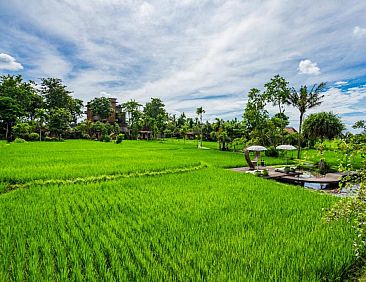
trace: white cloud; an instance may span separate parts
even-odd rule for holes
[[[366,28],[362,28],[362,27],[357,26],[355,27],[354,27],[353,31],[353,35],[358,38],[361,38],[365,36],[366,34]]]
[[[111,93],[110,95],[109,93],[105,91],[102,91],[98,94],[100,94],[100,97],[105,97],[110,98],[111,97]]]
[[[334,83],[336,86],[343,86],[348,84],[348,82],[346,81],[338,81]]]
[[[100,95],[103,91],[123,102],[132,98],[144,103],[152,97],[161,97],[170,112],[190,111],[194,114],[196,107],[205,106],[207,116],[241,117],[249,88],[256,87],[260,88],[273,76],[278,73],[284,76],[293,87],[325,81],[339,81],[364,75],[366,68],[361,66],[366,60],[366,54],[362,48],[363,40],[352,40],[352,29],[365,19],[366,2],[354,0],[346,8],[337,1],[326,1],[320,6],[308,5],[303,1],[243,1],[239,0],[221,1],[119,0],[89,1],[87,6],[82,0],[27,0],[13,0],[4,4],[0,0],[0,10],[7,10],[3,14],[14,15],[12,27],[0,17],[0,40],[3,50],[11,50],[13,55],[21,54],[13,50],[21,50],[22,63],[27,65],[27,76],[35,79],[45,76],[57,76],[63,79],[77,97],[87,101]],[[30,26],[34,32],[22,30],[21,26]],[[308,60],[300,61],[305,58],[313,58],[317,63]],[[213,97],[229,94],[225,99]],[[299,72],[318,75],[298,75]],[[293,67],[299,63],[299,70]],[[364,28],[359,28],[356,35]],[[344,96],[333,96],[340,99]]]
[[[15,58],[9,55],[4,53],[0,53],[0,70],[17,71],[23,69],[23,66],[18,62],[17,62]]]
[[[150,4],[146,2],[144,2],[140,5],[139,10],[139,14],[138,14],[143,20],[151,18],[154,12],[154,7]]]
[[[317,75],[320,74],[320,69],[317,65],[317,63],[310,61],[312,60],[306,59],[301,61],[300,62],[298,68],[300,74],[313,74]]]

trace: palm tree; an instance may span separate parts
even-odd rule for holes
[[[298,159],[302,158],[301,157],[301,143],[302,123],[304,115],[306,111],[321,104],[324,96],[320,93],[326,88],[326,83],[323,82],[319,84],[314,84],[309,92],[307,86],[301,86],[299,91],[292,89],[290,94],[288,98],[288,102],[294,107],[298,109],[300,113],[299,127],[298,138]]]
[[[201,134],[199,135],[201,135],[200,138],[201,136],[200,141],[200,146],[198,147],[202,147],[203,131],[203,125],[202,121],[203,117],[203,113],[205,113],[205,111],[202,106],[196,109],[196,113],[200,119]]]

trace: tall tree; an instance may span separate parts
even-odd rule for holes
[[[1,113],[2,118],[0,119],[6,128],[6,138],[8,138],[11,131],[12,127],[17,119],[22,120],[32,120],[34,116],[34,112],[37,108],[42,106],[42,97],[39,96],[35,86],[35,83],[31,81],[27,82],[23,80],[21,75],[13,76],[7,75],[5,76],[0,76],[0,85]]]
[[[151,98],[151,101],[146,103],[145,107],[144,108],[144,114],[145,126],[149,128],[153,131],[154,136],[156,139],[156,133],[159,132],[163,132],[165,128],[165,124],[167,120],[167,114],[165,110],[165,106],[162,101],[158,98]]]
[[[55,108],[50,111],[50,116],[49,120],[48,125],[50,131],[58,136],[60,140],[65,131],[70,128],[70,123],[72,120],[72,116],[68,110],[64,108]]]
[[[35,114],[35,119],[39,129],[39,139],[41,142],[42,138],[42,128],[43,128],[45,123],[48,119],[48,114],[46,110],[47,109],[36,109]]]
[[[277,74],[269,82],[265,84],[265,90],[264,94],[267,100],[267,101],[272,102],[273,106],[278,106],[279,112],[277,113],[281,114],[284,113],[285,109],[284,106],[289,103],[288,98],[289,100],[290,90],[287,84],[289,84],[284,78]]]
[[[18,103],[13,99],[9,97],[4,97],[0,96],[0,123],[2,123],[5,127],[5,139],[8,140],[9,138],[9,131],[10,133],[12,127],[16,122],[22,111],[21,110]]]
[[[290,93],[288,101],[291,105],[299,110],[300,114],[299,123],[298,146],[298,158],[301,159],[301,151],[302,129],[302,124],[304,115],[306,111],[310,109],[320,105],[324,96],[322,93],[326,87],[326,83],[323,82],[319,84],[314,84],[310,91],[306,85],[300,87],[300,90],[297,92],[294,88]]]
[[[97,97],[99,98],[95,98],[88,103],[90,108],[94,115],[98,115],[101,121],[104,121],[108,119],[108,118],[113,112],[112,104],[110,99],[106,97]]]
[[[177,123],[179,127],[183,126],[186,122],[186,116],[184,112],[178,117],[177,122]]]
[[[128,116],[128,123],[129,137],[135,138],[137,137],[138,125],[139,120],[141,116],[140,108],[142,105],[136,101],[131,99],[131,100],[122,104],[122,108],[127,112]]]
[[[82,110],[83,102],[79,99],[75,99],[71,96],[72,92],[68,90],[66,86],[63,84],[61,79],[55,78],[43,78],[41,86],[41,92],[45,100],[46,107],[48,111],[55,109],[66,109],[70,113],[71,117],[71,122],[76,122],[77,118],[82,115]]]
[[[243,117],[243,121],[246,127],[249,132],[253,131],[254,129],[259,130],[265,127],[266,121],[269,116],[267,110],[265,110],[266,102],[266,96],[261,93],[259,89],[253,88],[248,92],[248,100],[244,112]]]
[[[189,130],[189,125],[186,121],[186,123],[184,123],[181,127],[180,131],[182,136],[183,136],[184,141],[184,145],[187,137],[187,134]]]
[[[205,112],[205,111],[202,106],[196,109],[196,114],[198,115],[200,123],[200,142],[199,147],[202,147],[203,137],[203,115]]]

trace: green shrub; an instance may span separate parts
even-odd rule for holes
[[[277,157],[279,156],[279,152],[278,151],[274,146],[270,146],[265,152],[265,155],[269,157]]]
[[[323,175],[324,175],[329,172],[331,172],[331,168],[329,164],[323,159],[321,159],[317,164],[319,173]]]
[[[105,135],[103,138],[103,142],[110,142],[111,141],[111,137],[109,135]]]
[[[260,176],[262,175],[262,172],[257,170],[258,171],[255,171],[254,175],[259,177]]]
[[[35,132],[31,133],[30,133],[28,137],[30,141],[38,141],[40,137],[41,136],[37,133],[33,133]]]
[[[124,134],[118,134],[116,138],[116,144],[120,144],[122,142],[124,138]]]
[[[268,176],[269,174],[268,170],[264,169],[266,170],[263,170],[262,175],[264,176]]]
[[[50,142],[59,141],[59,139],[55,137],[45,137],[45,141],[46,141]],[[60,141],[64,141],[62,138]]]
[[[12,142],[17,143],[24,143],[27,141],[21,138],[17,138]]]

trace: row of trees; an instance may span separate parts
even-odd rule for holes
[[[17,125],[17,130],[20,131],[37,127],[40,133],[47,122],[48,131],[60,137],[62,133],[69,128],[70,124],[76,125],[78,117],[82,115],[82,101],[78,99],[73,98],[70,93],[62,83],[60,79],[52,78],[45,78],[41,79],[41,86],[32,81],[27,82],[23,80],[21,76],[12,76],[8,75],[0,77],[0,123],[5,139],[11,139],[13,132],[13,127]]]
[[[130,100],[119,105],[118,112],[126,113],[125,121],[127,126],[126,137],[132,139],[138,138],[140,131],[151,131],[153,138],[163,137],[190,138],[197,138],[201,147],[203,140],[218,141],[221,150],[240,148],[240,144],[259,144],[267,146],[275,146],[279,144],[297,144],[299,148],[310,141],[338,136],[344,130],[344,126],[338,117],[331,113],[321,113],[309,115],[303,123],[304,115],[310,109],[321,104],[326,83],[321,83],[310,88],[303,86],[297,91],[289,86],[289,83],[282,77],[277,75],[264,85],[264,91],[254,88],[248,92],[248,100],[244,109],[243,120],[236,119],[225,121],[217,117],[213,122],[203,122],[205,111],[203,107],[196,108],[196,117],[187,117],[183,112],[179,116],[167,113],[164,103],[158,98],[152,98],[144,106],[135,100]],[[121,124],[110,124],[108,118],[113,112],[110,99],[103,97],[93,99],[88,104],[94,115],[98,115],[99,119],[97,123],[86,120],[77,122],[84,112],[82,100],[72,98],[72,94],[59,78],[43,78],[39,86],[32,81],[26,82],[20,76],[1,76],[0,83],[0,122],[3,136],[7,139],[15,137],[24,137],[33,132],[38,132],[40,139],[45,133],[60,137],[66,134],[91,138],[98,136],[115,135],[121,131]],[[289,119],[285,111],[289,105],[299,109],[299,132],[294,134],[290,134],[284,130],[289,124]],[[270,116],[267,107],[268,103],[276,107],[278,111],[274,116]]]
[[[305,113],[310,109],[320,105],[324,96],[323,93],[327,84],[323,83],[316,84],[309,88],[305,85],[298,90],[289,86],[289,83],[282,77],[276,74],[269,82],[264,85],[264,91],[254,88],[251,89],[248,94],[248,101],[244,110],[243,121],[250,138],[260,144],[272,143],[274,145],[280,143],[287,143],[284,134],[284,129],[289,123],[289,118],[285,115],[286,106],[291,106],[299,110],[299,128],[297,136],[298,154],[299,159],[301,155],[301,148],[304,141],[308,141],[320,138],[333,138],[341,134],[345,127],[339,118],[332,113],[322,113],[310,115],[306,121],[305,134],[303,134],[303,122]],[[266,108],[268,103],[278,107],[278,111],[271,119]]]

